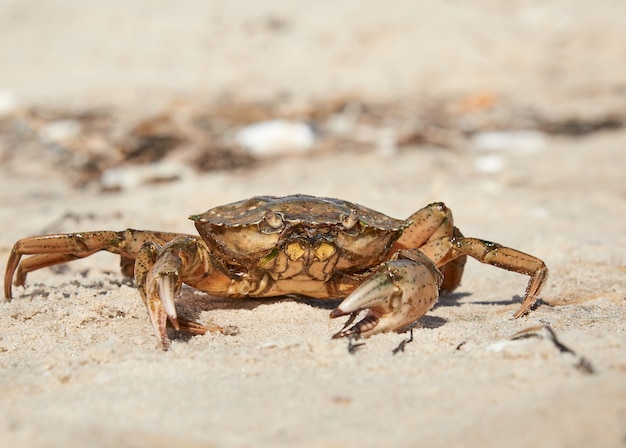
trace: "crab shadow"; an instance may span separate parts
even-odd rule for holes
[[[203,312],[217,310],[252,310],[260,306],[276,303],[293,302],[308,304],[310,306],[321,309],[334,310],[342,301],[333,299],[329,300],[315,299],[303,296],[291,295],[263,298],[255,298],[251,297],[241,298],[233,298],[213,296],[184,285],[176,301],[177,308],[189,318],[197,318]]]
[[[304,296],[290,295],[259,299],[255,298],[244,298],[236,299],[212,296],[184,285],[176,302],[178,314],[189,320],[198,321],[202,313],[218,310],[253,310],[260,306],[289,302],[300,303],[320,310],[333,311],[344,299],[317,299]],[[398,332],[403,333],[412,327],[433,329],[438,328],[446,324],[448,320],[438,316],[424,315],[414,324]],[[194,335],[184,331],[175,332],[172,328],[168,328],[168,332],[173,339],[182,340],[188,340]]]
[[[204,312],[209,312],[219,310],[253,310],[258,307],[288,302],[292,302],[304,304],[317,309],[327,310],[329,313],[339,305],[342,300],[331,299],[327,300],[317,299],[296,295],[292,295],[264,298],[233,298],[213,296],[203,292],[187,286],[183,286],[176,301],[176,306],[178,315],[188,320],[197,322],[201,320],[200,315]],[[170,328],[168,328],[168,332],[173,339],[182,340],[188,340],[194,335],[185,331],[175,332]],[[236,334],[238,330],[235,327],[232,334]]]
[[[199,321],[201,313],[217,310],[253,310],[260,306],[289,302],[301,303],[317,309],[332,311],[341,303],[343,299],[316,299],[303,296],[291,295],[268,298],[243,298],[237,299],[212,296],[184,285],[177,300],[177,308],[181,316],[193,321]],[[520,304],[523,300],[522,296],[516,295],[507,300],[490,300],[463,302],[465,298],[472,296],[470,292],[460,292],[456,293],[449,293],[441,296],[433,307],[435,309],[442,307],[459,307],[466,304],[485,305],[493,306],[497,305],[502,306]],[[449,320],[443,317],[427,314],[419,318],[415,325],[409,326],[406,330],[412,327],[434,329],[444,326]],[[194,335],[183,331],[172,333],[173,339],[188,340]],[[539,301],[534,308],[543,302]]]
[[[462,301],[464,298],[472,296],[474,294],[467,292],[460,292],[458,293],[450,293],[441,295],[433,308],[434,309],[441,307],[458,307],[469,304],[476,305],[491,305],[489,306],[497,305],[501,306],[512,305],[520,305],[523,301],[523,297],[519,295],[515,295],[507,300],[483,300],[466,302]],[[538,306],[543,303],[540,298],[532,309],[534,309]]]

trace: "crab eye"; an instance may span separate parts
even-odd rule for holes
[[[283,224],[283,220],[282,216],[278,213],[274,212],[270,210],[267,210],[264,216],[264,220],[265,222],[270,228],[275,229],[279,229]]]
[[[352,209],[349,215],[345,216],[342,221],[342,224],[345,229],[348,230],[352,229],[359,221],[359,213],[357,209]]]

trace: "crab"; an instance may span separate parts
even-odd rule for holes
[[[292,195],[287,197],[259,196],[210,209],[204,213],[190,216],[201,236],[165,232],[128,229],[121,231],[99,231],[35,236],[17,240],[9,256],[4,279],[4,292],[7,299],[11,299],[13,278],[16,286],[23,286],[29,272],[91,255],[102,250],[120,255],[121,273],[133,278],[148,312],[159,346],[166,350],[170,344],[166,326],[198,334],[222,330],[220,326],[205,326],[178,316],[175,300],[184,283],[211,296],[234,298],[265,298],[291,295],[323,299],[343,299],[330,314],[331,319],[348,315],[347,323],[333,337],[367,337],[378,333],[408,329],[434,305],[441,293],[453,291],[459,285],[467,256],[487,264],[530,276],[522,303],[512,316],[517,318],[530,312],[547,277],[548,270],[543,261],[531,255],[481,239],[464,237],[454,225],[451,211],[441,202],[432,203],[414,213],[407,220],[399,220],[362,206],[344,200],[303,195]]]

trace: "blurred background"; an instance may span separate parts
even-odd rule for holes
[[[457,149],[473,145],[486,150],[504,147],[531,151],[543,145],[546,135],[582,135],[623,126],[626,108],[626,4],[620,0],[580,1],[422,1],[392,0],[384,2],[347,0],[311,2],[271,0],[261,2],[140,0],[88,3],[77,0],[0,0],[0,161],[13,172],[36,176],[43,165],[47,171],[63,168],[65,179],[75,186],[95,185],[111,190],[147,180],[179,178],[187,166],[198,172],[250,167],[267,157],[349,150],[376,151],[387,154],[415,146]],[[477,170],[497,171],[503,163],[491,155],[478,163]],[[126,167],[157,162],[159,167],[129,175]]]

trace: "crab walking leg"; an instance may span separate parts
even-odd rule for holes
[[[452,235],[454,227],[452,213],[441,201],[436,203],[432,203],[412,214],[407,220],[412,222],[404,231],[396,243],[396,248],[418,248],[430,240]]]
[[[467,259],[467,255],[459,255],[443,264],[437,264],[437,266],[444,277],[444,279],[440,291],[446,293],[452,292],[460,285],[461,279]],[[454,227],[452,229],[452,238],[457,239],[464,238],[462,234],[458,228]],[[446,241],[450,240],[447,236],[442,238]],[[419,249],[424,252],[423,248],[429,244],[429,243]],[[438,241],[436,238],[434,241]]]
[[[452,212],[444,203],[440,202],[430,204],[414,213],[408,220],[412,222],[405,230],[394,246],[394,250],[420,248],[431,241],[438,240],[443,237],[463,237],[458,228],[454,227]],[[464,269],[466,259],[465,255],[449,261],[447,264],[438,264],[438,267],[444,276],[444,280],[441,286],[441,292],[450,292],[454,290],[459,286]]]
[[[419,249],[423,252],[439,266],[449,263],[459,257],[469,256],[483,263],[495,266],[506,270],[523,274],[530,276],[522,304],[514,314],[514,318],[518,318],[528,313],[536,302],[538,294],[545,283],[548,275],[548,269],[543,261],[529,254],[491,242],[475,238],[455,237],[450,238],[446,237],[429,242]]]
[[[454,291],[460,284],[467,258],[467,256],[460,256],[439,267],[440,271],[444,277],[440,290],[444,294]]]
[[[122,269],[125,274],[129,273],[127,260],[135,258],[142,245],[146,242],[151,241],[162,244],[182,235],[174,233],[128,229],[123,231],[96,231],[80,233],[57,234],[32,237],[22,239],[16,242],[10,254],[7,264],[4,280],[4,294],[7,299],[11,298],[11,284],[15,274],[15,286],[23,286],[28,273],[43,268],[89,256],[99,251],[107,251],[121,255]],[[22,260],[23,255],[29,255],[30,257]]]
[[[454,251],[460,254],[468,255],[484,263],[496,266],[500,268],[530,276],[530,279],[526,289],[524,299],[521,306],[514,314],[514,318],[518,318],[528,313],[536,302],[538,294],[545,283],[548,275],[548,269],[543,261],[533,256],[517,250],[503,246],[499,244],[473,238],[463,238],[453,240],[454,246]]]
[[[203,334],[209,331],[223,331],[219,326],[206,327],[183,319],[179,322],[174,301],[184,283],[197,287],[201,282],[211,282],[221,285],[232,282],[230,278],[215,269],[211,263],[208,250],[205,245],[196,238],[185,236],[181,236],[162,247],[155,243],[148,242],[143,245],[137,255],[134,268],[135,274],[135,281],[149,314],[158,342],[163,349],[167,349],[170,345],[166,330],[167,320],[177,331],[181,328],[197,333]]]
[[[403,233],[396,243],[395,249],[417,248],[433,260],[444,276],[442,291],[452,291],[459,285],[467,256],[474,258],[481,262],[530,276],[522,305],[514,314],[515,319],[528,313],[536,301],[539,293],[547,278],[548,270],[543,261],[531,255],[490,242],[474,238],[465,238],[458,228],[454,227],[452,213],[443,203],[433,203],[414,213],[409,219],[413,222]]]
[[[32,256],[21,261],[19,267],[15,273],[15,277],[14,284],[17,286],[23,286],[25,283],[27,274],[30,272],[51,266],[65,263],[82,258],[92,254],[90,253],[84,256],[72,254],[42,254]],[[5,281],[5,297],[7,285],[10,289],[9,265],[7,269]],[[10,259],[8,263],[12,263]],[[9,295],[11,292],[9,289]]]
[[[333,318],[350,314],[350,318],[342,330],[332,337],[337,338],[355,335],[367,337],[374,334],[401,329],[411,324],[430,310],[438,298],[439,290],[443,277],[431,260],[417,250],[399,252],[399,259],[384,262],[379,271],[353,291],[329,316]],[[347,328],[352,322],[357,314],[363,309],[368,309],[366,316],[350,328]]]
[[[147,277],[156,260],[161,248],[160,246],[152,242],[146,242],[139,251],[135,260],[134,272],[135,278],[135,283],[141,295],[143,301],[147,309],[156,336],[160,343],[165,350],[169,344],[166,332],[167,316],[158,297],[155,301],[146,289]]]

